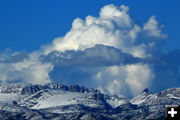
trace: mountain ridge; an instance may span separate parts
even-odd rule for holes
[[[109,119],[107,120],[127,119],[138,120],[142,119],[146,120],[151,119],[164,119],[165,105],[180,105],[180,88],[170,88],[157,93],[150,93],[148,89],[146,89],[138,95],[132,98],[127,98],[114,95],[103,94],[99,90],[86,88],[82,86],[76,85],[72,85],[68,86],[62,84],[54,83],[43,85],[21,84],[0,84],[0,119],[10,118],[13,116],[14,119],[40,119],[44,120],[48,119],[57,120],[74,120],[78,119],[87,120],[95,119],[100,120]]]

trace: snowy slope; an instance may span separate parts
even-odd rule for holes
[[[104,104],[105,104],[103,100],[99,99],[99,100],[96,98],[94,93],[88,93],[72,92],[60,90],[46,89],[47,90],[42,90],[36,93],[24,98],[17,102],[21,106],[25,106],[32,109],[40,109],[52,107],[58,106],[69,105],[80,104],[85,106],[94,107],[98,107]]]
[[[11,94],[4,93],[0,93],[0,104],[5,103],[12,103],[12,101],[16,100],[20,97],[19,96],[18,94],[10,93]]]
[[[128,101],[128,99],[122,96],[123,97],[119,97],[115,95],[113,96],[106,95],[108,96],[105,96],[105,99],[108,104],[113,108],[115,108],[123,104],[126,104]]]
[[[173,99],[171,98],[178,100],[179,102],[180,98],[180,88],[171,88],[166,90],[165,90],[158,93],[154,93],[154,94],[152,93],[144,92],[135,97],[130,100],[131,103],[134,104],[140,105],[141,104],[147,103],[151,101],[154,101],[160,99]]]
[[[21,92],[22,88],[26,85],[24,84],[0,84],[0,103],[13,103],[11,102],[21,98],[22,97],[24,96],[21,96]]]

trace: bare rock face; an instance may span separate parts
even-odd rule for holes
[[[146,89],[144,89],[142,93],[149,93],[149,91],[147,87]]]
[[[62,84],[55,83],[51,83],[46,85],[45,84],[45,88],[52,89],[57,89],[67,91],[73,92],[77,92],[86,93],[84,92],[89,93],[91,92],[92,93],[100,93],[100,91],[96,89],[90,88],[92,89],[85,88],[84,86],[74,85],[67,86]]]
[[[45,89],[45,87],[40,85],[29,85],[24,87],[23,87],[21,91],[21,94],[24,95],[29,95],[37,92],[41,90]]]

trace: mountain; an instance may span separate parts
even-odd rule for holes
[[[76,85],[72,85],[68,86],[61,84],[50,83],[45,85],[19,84],[0,84],[0,119],[3,120],[25,120],[23,119],[32,120],[68,120],[116,120],[120,119],[127,120],[125,119],[139,120],[160,119],[164,119],[165,109],[165,105],[180,105],[180,88],[173,88],[167,89],[158,93],[149,93],[148,89],[145,89],[142,93],[137,96],[133,98],[126,98],[122,96],[102,94],[99,90],[93,89],[89,89],[82,86]]]

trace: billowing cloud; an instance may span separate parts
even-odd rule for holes
[[[8,57],[4,57],[4,58],[0,63],[0,82],[22,82],[36,84],[44,84],[52,81],[50,80],[49,76],[49,72],[52,70],[53,66],[51,64],[47,63],[48,64],[43,63],[38,60],[34,60],[31,58],[30,58],[28,54],[22,53],[7,53]],[[3,54],[2,52],[1,56],[5,56]]]
[[[0,63],[14,63],[22,61],[26,59],[29,59],[29,57],[27,53],[23,52],[12,52],[12,50],[8,49],[7,48],[4,52],[0,53]]]
[[[129,15],[129,8],[123,5],[119,7],[111,4],[105,6],[101,9],[98,17],[88,16],[84,20],[80,18],[75,19],[72,24],[72,28],[65,35],[54,40],[49,44],[43,45],[40,49],[29,54],[28,55],[14,54],[9,57],[0,58],[0,80],[2,81],[21,80],[30,83],[36,83],[59,82],[67,84],[78,84],[99,89],[106,93],[115,94],[122,94],[128,96],[132,96],[137,94],[145,88],[149,87],[154,90],[158,88],[169,87],[173,87],[173,85],[178,85],[180,76],[179,70],[180,66],[178,59],[179,59],[180,54],[173,55],[175,52],[167,54],[163,52],[162,48],[167,37],[167,35],[163,33],[163,26],[158,23],[155,16],[150,17],[148,21],[141,25],[137,24],[135,20]],[[168,84],[170,79],[177,82],[171,82],[172,84]],[[175,61],[172,60],[176,57]],[[160,82],[164,82],[161,85]]]
[[[143,88],[149,87],[151,80],[155,77],[154,74],[149,65],[143,64],[131,64],[133,65],[118,66],[114,66],[108,67],[101,71],[96,74],[95,79],[98,81],[99,85],[98,89],[99,88],[106,92],[113,94],[119,94],[132,96],[137,94],[142,91],[142,87]],[[103,85],[103,89],[102,87]],[[127,94],[128,93],[130,94]]]
[[[50,62],[57,65],[62,66],[83,66],[87,65],[84,69],[88,69],[85,73],[91,74],[91,80],[84,80],[84,83],[87,82],[92,84],[94,82],[93,86],[100,88],[104,91],[114,94],[129,94],[134,95],[145,88],[150,86],[151,81],[155,78],[152,68],[152,64],[154,64],[154,60],[155,56],[158,52],[166,36],[162,31],[162,25],[159,24],[154,16],[150,17],[150,19],[143,25],[138,25],[133,18],[129,15],[129,8],[123,5],[119,7],[115,6],[111,4],[104,7],[100,10],[99,17],[87,16],[85,20],[78,18],[73,21],[71,30],[66,33],[65,37],[56,38],[51,44],[43,46],[42,49],[43,53]],[[103,78],[103,84],[96,81],[96,78]],[[97,44],[107,46],[105,47],[97,47]],[[93,69],[87,66],[97,66]],[[113,72],[118,74],[119,75],[110,74]],[[82,69],[78,69],[77,71],[81,71],[82,73]],[[61,77],[62,79],[66,79],[62,76]],[[106,85],[103,85],[105,81]],[[73,78],[68,78],[71,79],[73,80]],[[63,67],[61,70],[63,71]],[[74,72],[70,71],[74,74]]]
[[[123,5],[119,7],[112,5],[107,5],[101,9],[99,17],[87,16],[85,20],[78,18],[73,21],[72,27],[71,29],[64,37],[56,38],[50,45],[44,46],[44,53],[47,54],[55,50],[59,51],[72,50],[84,50],[85,48],[89,48],[94,46],[97,44],[101,44],[114,47],[120,49],[125,52],[129,53],[137,57],[146,57],[151,55],[152,53],[151,52],[157,44],[165,38],[165,34],[162,33],[162,26],[158,24],[158,23],[154,16],[150,17],[150,18],[147,23],[144,24],[144,26],[141,26],[135,23],[135,22],[130,16],[128,10],[129,8]]]
[[[154,16],[153,15],[145,25],[144,24],[143,30],[144,30],[148,33],[146,34],[150,34],[148,35],[154,37],[158,38],[162,38],[162,39],[166,38],[166,35],[164,34],[162,34],[162,29],[160,29],[164,26],[158,24],[158,23]]]

